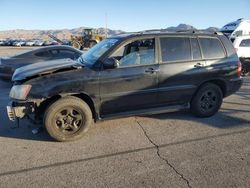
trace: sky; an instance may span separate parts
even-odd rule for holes
[[[109,29],[118,29],[126,31],[138,31],[150,29],[155,29],[166,28],[170,26],[176,26],[181,23],[189,24],[199,29],[204,29],[211,26],[222,28],[221,27],[231,21],[234,21],[240,18],[245,18],[250,19],[250,0],[211,0],[207,1],[203,0],[144,0],[61,0],[0,0],[0,30],[25,29],[70,29],[83,26],[96,28],[99,27],[105,27],[105,15],[107,15],[107,24]]]

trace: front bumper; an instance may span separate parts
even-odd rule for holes
[[[33,111],[34,111],[33,105],[32,104],[28,104],[28,106],[25,102],[25,104],[21,104],[11,101],[7,106],[7,111],[8,117],[10,121],[14,121],[18,118],[22,118],[26,115]]]

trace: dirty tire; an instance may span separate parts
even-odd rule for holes
[[[73,47],[77,49],[82,50],[82,46],[80,42],[74,41],[72,44]]]
[[[97,42],[93,41],[91,42],[90,43],[89,48],[91,48],[97,44]]]
[[[62,142],[67,141],[71,141],[79,139],[87,132],[89,128],[92,123],[92,113],[87,103],[76,97],[71,96],[65,97],[60,99],[49,106],[45,113],[44,118],[44,124],[49,135],[56,140]]]
[[[211,83],[206,83],[208,84],[204,84],[196,93],[193,98],[191,102],[191,112],[195,115],[199,117],[208,117],[212,116],[218,112],[221,106],[223,99],[223,95],[221,90],[220,87],[215,84]]]

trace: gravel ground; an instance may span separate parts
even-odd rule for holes
[[[39,47],[6,47],[0,46],[0,56],[10,56],[12,55],[21,53],[27,51],[37,48]]]
[[[226,98],[219,113],[212,117],[203,119],[194,117],[188,111],[149,116],[143,116],[104,121],[94,124],[87,135],[79,141],[66,143],[60,143],[53,141],[44,131],[34,136],[31,131],[35,126],[26,121],[21,121],[21,128],[15,128],[16,124],[8,122],[5,107],[8,102],[8,95],[10,84],[0,81],[0,181],[1,187],[121,187],[212,187],[250,187],[250,84],[250,78],[245,78],[243,87],[236,94]]]

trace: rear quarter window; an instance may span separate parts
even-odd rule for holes
[[[223,47],[219,39],[215,38],[205,38],[201,37],[203,38],[199,38],[200,43],[203,55],[203,58],[208,59],[214,59],[221,58],[225,57],[225,52]]]
[[[228,56],[236,55],[236,51],[235,50],[232,42],[225,36],[219,36],[221,41],[222,41],[223,44],[226,49],[227,53],[227,57]]]
[[[191,52],[190,39],[187,37],[164,37],[160,39],[161,51],[162,60],[163,62],[176,61],[189,61],[192,59]]]

